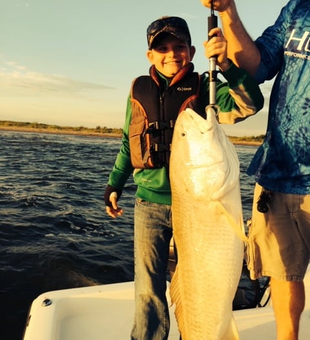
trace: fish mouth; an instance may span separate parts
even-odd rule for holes
[[[189,109],[186,109],[184,114],[186,114],[187,118],[187,122],[186,119],[183,125],[184,129],[184,131],[190,126],[194,126],[196,131],[202,134],[204,134],[208,132],[212,127],[210,123],[210,120],[208,120],[199,115],[196,114],[196,113]],[[185,137],[186,132],[184,132],[183,133],[184,135]]]

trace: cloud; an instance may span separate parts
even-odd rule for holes
[[[11,61],[4,61],[0,60],[0,85],[2,89],[2,92],[5,91],[6,95],[17,96],[40,96],[56,94],[59,95],[70,95],[74,96],[78,94],[90,95],[91,91],[104,91],[113,89],[114,88],[99,84],[82,81],[70,78],[62,75],[52,74],[46,74],[33,71],[23,66]],[[86,90],[88,94],[85,93]]]

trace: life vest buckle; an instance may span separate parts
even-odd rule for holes
[[[165,152],[170,151],[170,146],[165,144],[159,143],[154,143],[152,146],[152,150],[155,152]]]
[[[174,120],[170,120],[168,121],[155,121],[150,123],[149,126],[145,132],[146,133],[150,133],[154,132],[154,130],[158,131],[159,130],[173,129],[175,124],[175,122]]]

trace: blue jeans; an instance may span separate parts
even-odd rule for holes
[[[169,253],[169,245],[172,235],[171,212],[171,206],[148,202],[136,198],[134,216],[134,234],[135,272],[135,312],[134,323],[131,335],[131,340],[164,340],[168,339],[170,325],[169,312],[166,297],[166,275]]]

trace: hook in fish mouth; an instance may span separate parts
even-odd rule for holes
[[[209,109],[213,109],[215,112],[215,116],[217,117],[220,111],[220,107],[219,106],[215,104],[216,105],[208,104],[210,105],[206,106],[205,110],[207,114],[207,110]],[[206,118],[207,120],[207,117]]]

